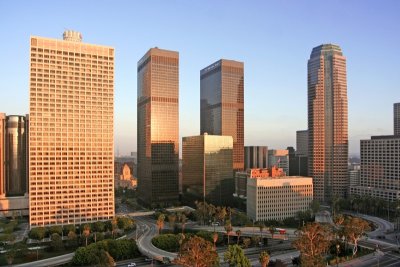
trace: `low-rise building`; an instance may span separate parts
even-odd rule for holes
[[[308,177],[292,176],[294,177],[283,176],[281,177],[273,177],[253,179],[247,179],[247,216],[254,221],[279,220],[295,216],[298,211],[306,211],[313,199],[313,185],[312,178]]]

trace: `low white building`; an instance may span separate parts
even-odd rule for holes
[[[254,221],[278,220],[282,220],[289,217],[294,217],[298,211],[305,211],[309,208],[310,204],[313,199],[313,185],[312,178],[296,176],[285,176],[283,177],[248,179],[247,182],[247,216]]]

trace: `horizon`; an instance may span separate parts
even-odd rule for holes
[[[385,5],[371,1],[338,1],[329,6],[333,12],[326,12],[326,5],[317,1],[307,1],[308,5],[286,1],[265,3],[257,0],[251,7],[238,1],[200,2],[153,1],[145,3],[118,1],[111,6],[108,1],[99,1],[93,6],[90,1],[84,2],[75,1],[55,3],[48,1],[31,2],[27,1],[1,1],[0,8],[4,14],[0,19],[0,35],[5,36],[0,53],[4,62],[0,68],[2,74],[0,111],[7,114],[26,115],[29,110],[29,36],[61,39],[66,26],[83,34],[83,43],[111,46],[115,48],[114,127],[114,151],[124,156],[136,151],[137,107],[136,89],[137,63],[150,48],[155,47],[179,52],[180,57],[179,76],[180,144],[184,136],[200,135],[200,70],[222,58],[244,62],[245,126],[245,146],[264,145],[272,149],[285,149],[289,146],[296,147],[296,130],[307,130],[307,62],[313,48],[325,43],[332,43],[340,46],[347,61],[347,80],[349,135],[349,156],[359,155],[360,140],[369,139],[372,135],[393,135],[393,104],[400,101],[398,86],[400,79],[398,72],[400,68],[400,56],[397,52],[397,45],[400,41],[399,3],[395,1],[385,1]],[[59,10],[70,10],[74,4],[82,8],[63,13]],[[9,101],[17,96],[17,101]]]

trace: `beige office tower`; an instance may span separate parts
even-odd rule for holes
[[[329,202],[335,197],[345,197],[349,186],[348,171],[348,109],[347,90],[346,67],[346,59],[343,55],[340,47],[332,44],[324,44],[313,49],[308,63],[308,113],[309,147],[309,176],[313,177],[314,191],[314,197],[321,202]]]
[[[5,121],[6,117],[4,113],[0,113],[0,197],[5,196],[5,135],[4,137],[5,131]]]
[[[114,93],[114,48],[110,47],[82,43],[82,36],[79,32],[67,31],[63,34],[64,40],[35,37],[30,38],[30,116],[29,147],[29,175],[30,227],[50,225],[75,224],[111,219],[114,215],[114,179],[113,175],[114,153],[113,131]]]

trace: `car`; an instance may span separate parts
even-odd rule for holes
[[[215,226],[219,226],[220,225],[219,222],[214,222],[210,225]]]
[[[131,263],[127,265],[129,266],[127,267],[136,267],[136,263]]]

